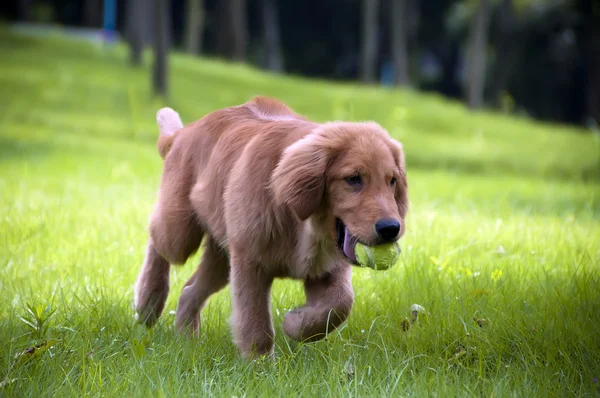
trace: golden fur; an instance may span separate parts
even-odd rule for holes
[[[160,110],[157,117],[161,133],[157,145],[159,154],[164,158],[164,170],[156,204],[150,220],[149,235],[145,261],[136,283],[135,302],[139,319],[150,326],[161,316],[169,290],[169,265],[182,264],[197,250],[204,239],[205,247],[200,264],[181,292],[176,313],[177,330],[198,332],[200,310],[210,295],[231,283],[233,337],[244,357],[272,353],[274,332],[270,310],[270,287],[276,276],[304,280],[307,304],[286,314],[283,329],[291,339],[315,340],[342,324],[350,314],[354,297],[351,282],[351,265],[339,243],[339,228],[353,235],[353,239],[371,245],[382,243],[374,226],[381,219],[399,220],[400,229],[397,239],[404,233],[408,201],[403,147],[374,122],[359,123],[335,122],[320,124],[308,120],[274,99],[257,97],[244,104],[217,110],[184,127],[175,111],[168,108]],[[360,175],[359,186],[347,178]]]

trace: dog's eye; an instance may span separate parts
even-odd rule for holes
[[[396,184],[396,179],[397,178],[393,177],[390,182],[390,185],[393,186]]]
[[[346,183],[347,183],[352,186],[358,186],[362,185],[362,181],[361,176],[357,174],[357,175],[350,176],[345,178]]]

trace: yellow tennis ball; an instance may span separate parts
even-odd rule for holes
[[[394,243],[376,246],[366,246],[359,243],[356,244],[355,251],[357,262],[362,266],[371,268],[375,270],[386,270],[394,266],[398,262],[401,251],[397,242],[392,242]]]

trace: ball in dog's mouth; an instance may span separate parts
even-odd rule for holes
[[[385,270],[394,266],[398,260],[401,252],[400,248],[397,242],[390,243],[374,246],[366,245],[359,241],[356,237],[351,234],[340,219],[336,219],[337,245],[340,250],[343,254],[353,265],[371,268],[375,270]]]

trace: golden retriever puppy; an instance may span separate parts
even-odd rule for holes
[[[287,313],[282,328],[291,339],[309,341],[318,340],[341,325],[350,314],[354,298],[351,282],[351,266],[356,263],[354,248],[356,241],[371,246],[395,241],[404,234],[408,204],[406,171],[402,146],[376,123],[333,122],[321,124],[309,121],[274,99],[257,97],[244,104],[217,110],[184,127],[177,113],[169,108],[162,109],[156,114],[161,134],[157,144],[159,153],[164,159],[164,168],[156,205],[151,216],[145,260],[135,285],[135,303],[138,319],[151,327],[162,314],[169,290],[169,265],[183,264],[197,250],[203,240],[205,245],[200,264],[181,292],[176,312],[176,326],[179,331],[189,330],[198,334],[200,310],[210,295],[231,284],[232,313],[231,324],[235,343],[245,358],[272,353],[274,333],[270,307],[270,289],[274,278],[292,278],[304,281],[306,304]]]

